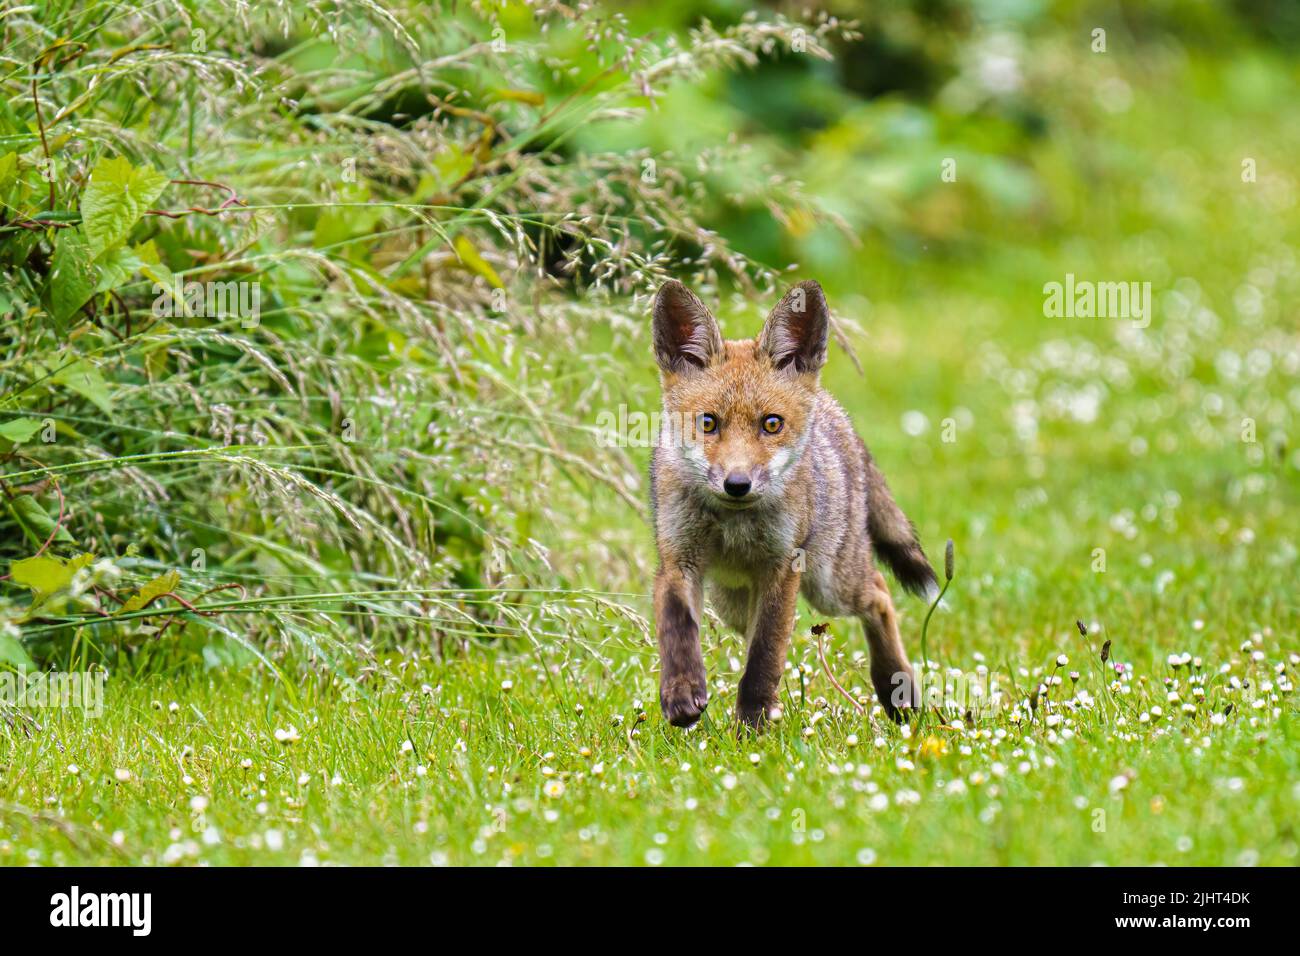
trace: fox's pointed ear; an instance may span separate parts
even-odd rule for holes
[[[800,373],[817,373],[826,360],[829,330],[829,308],[821,287],[816,281],[804,281],[793,287],[770,314],[758,339],[759,349],[767,354],[777,369],[788,368]]]
[[[716,321],[701,301],[678,280],[669,280],[658,290],[653,307],[653,333],[655,354],[659,366],[666,372],[678,372],[707,367],[723,349],[723,341]]]

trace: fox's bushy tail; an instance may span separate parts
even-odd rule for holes
[[[907,590],[921,597],[933,597],[938,587],[937,576],[923,550],[914,526],[895,502],[882,474],[867,450],[866,461],[868,495],[867,524],[875,553],[890,569],[899,582]]]

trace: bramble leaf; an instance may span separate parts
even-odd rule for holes
[[[11,579],[16,583],[27,587],[34,593],[35,603],[40,603],[50,596],[69,587],[76,572],[93,562],[94,554],[84,553],[66,561],[57,557],[46,555],[29,558],[13,562],[10,567]]]
[[[180,582],[180,571],[172,570],[155,578],[141,587],[137,594],[128,599],[116,613],[121,614],[141,610],[153,600],[159,596],[176,590]]]
[[[112,398],[106,382],[96,368],[83,360],[79,360],[58,371],[52,378],[53,381],[66,387],[89,401],[106,414],[112,414]]]
[[[21,671],[34,670],[35,665],[18,638],[12,635],[0,632],[0,664],[8,664]]]
[[[171,289],[174,283],[174,275],[168,266],[163,262],[155,243],[152,239],[134,246],[134,250],[140,262],[139,269],[144,276],[165,289]]]
[[[20,524],[39,542],[43,542],[55,532],[56,518],[50,516],[43,506],[31,495],[21,495],[14,498],[10,504],[14,514]],[[76,543],[74,538],[60,525],[53,538],[56,542],[68,544]]]
[[[95,290],[96,294],[112,290],[126,283],[137,271],[141,271],[144,264],[133,250],[127,247],[116,247],[105,252],[97,262],[100,272],[99,278]]]
[[[168,182],[167,177],[148,166],[134,167],[123,157],[102,158],[96,165],[81,199],[81,208],[83,223],[92,257],[96,257],[123,242],[135,224],[162,193]]]
[[[35,419],[23,417],[11,419],[0,424],[0,437],[17,444],[29,441],[41,428],[41,422]]]
[[[56,322],[63,323],[73,316],[94,294],[98,273],[82,230],[78,228],[61,231],[58,237],[46,288],[50,311]]]
[[[17,180],[18,166],[16,153],[10,152],[0,157],[0,200],[5,200],[10,186]]]

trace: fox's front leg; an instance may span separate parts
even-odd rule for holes
[[[778,705],[779,689],[795,619],[800,583],[800,572],[784,571],[779,573],[757,592],[748,631],[749,651],[746,667],[738,688],[737,717],[742,723],[755,727],[762,726]]]
[[[660,656],[660,704],[665,718],[675,726],[690,726],[698,720],[708,703],[707,676],[701,654],[699,632],[700,610],[702,606],[702,585],[698,575],[673,566],[661,566],[656,576],[654,600],[656,627]]]

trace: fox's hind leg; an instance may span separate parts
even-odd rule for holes
[[[897,616],[885,579],[879,571],[873,568],[868,572],[857,610],[863,622],[870,650],[870,670],[877,697],[890,718],[900,722],[904,717],[903,710],[920,706],[920,693],[898,629]]]

